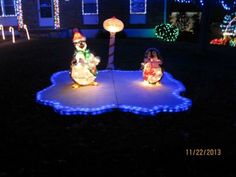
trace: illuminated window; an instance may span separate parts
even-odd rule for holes
[[[84,24],[89,25],[93,25],[98,24],[98,12],[99,14],[98,9],[98,0],[82,0],[82,10],[83,20]]]
[[[130,24],[145,24],[146,22],[146,12],[147,4],[147,0],[130,0],[130,20],[129,18]]]
[[[130,0],[130,14],[146,14],[147,0]]]
[[[16,16],[15,3],[15,1],[13,0],[0,0],[0,9],[1,7],[0,12],[0,16],[4,17],[11,16]]]
[[[82,14],[85,15],[98,15],[98,0],[82,0]]]

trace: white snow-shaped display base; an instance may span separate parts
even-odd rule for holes
[[[98,73],[96,81],[98,82],[98,86],[83,86],[76,88],[71,87],[74,83],[70,77],[69,71],[61,71],[54,74],[51,78],[52,85],[37,93],[36,99],[39,103],[53,107],[55,111],[63,115],[82,115],[93,114],[91,115],[99,114],[116,109],[126,112],[131,112],[137,114],[154,115],[160,112],[178,112],[188,110],[192,104],[191,100],[180,95],[181,92],[185,91],[184,85],[180,82],[174,79],[169,73],[165,72],[160,84],[154,85],[145,84],[142,77],[142,71],[131,71],[109,70],[103,70]]]

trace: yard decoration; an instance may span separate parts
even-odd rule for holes
[[[5,40],[5,36],[4,27],[1,23],[0,25],[0,29],[2,33],[2,39]]]
[[[113,18],[108,19],[103,22],[103,26],[106,31],[110,32],[109,50],[109,55],[108,60],[107,69],[114,69],[114,58],[115,42],[115,34],[118,32],[122,31],[124,27],[124,26],[123,22],[115,17],[111,17]]]
[[[15,43],[15,35],[14,28],[10,26],[9,28],[9,32],[13,33],[12,34],[12,43]]]
[[[71,62],[71,77],[75,83],[72,87],[76,88],[80,86],[91,85],[97,85],[97,81],[96,83],[95,81],[97,74],[97,70],[96,66],[98,65],[100,61],[99,57],[93,55],[87,47],[86,38],[79,32],[75,32],[73,37],[73,41],[75,48],[74,54],[73,58]]]
[[[179,34],[179,29],[176,27],[172,25],[167,23],[168,24],[160,24],[155,27],[155,31],[156,31],[155,33],[157,38],[166,42],[172,42],[176,41]]]
[[[158,84],[160,81],[163,75],[163,68],[160,66],[164,63],[163,62],[161,58],[160,53],[156,48],[150,48],[146,50],[145,55],[144,62],[140,65],[142,65],[143,73],[143,75],[144,81],[150,84]]]
[[[27,39],[30,40],[30,37],[26,23],[25,25],[24,23],[23,27],[25,30],[27,35]]]

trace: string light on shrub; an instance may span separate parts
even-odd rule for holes
[[[229,11],[233,9],[236,5],[236,0],[235,0],[232,2],[230,3],[226,1],[228,0],[224,1],[226,0],[220,0],[220,3],[224,9]]]
[[[223,22],[220,26],[222,30],[222,32],[223,34],[228,33],[230,33],[236,35],[236,12],[233,13],[232,12],[229,16],[229,14],[225,15],[224,20],[223,18]]]
[[[155,33],[157,38],[167,42],[172,42],[176,41],[176,40],[178,37],[179,33],[179,29],[176,27],[172,25],[167,23],[168,24],[161,24],[156,26],[155,29],[156,33]]]
[[[60,13],[59,15],[60,11],[59,4],[59,0],[54,0],[54,27],[55,29],[59,29],[60,27]]]

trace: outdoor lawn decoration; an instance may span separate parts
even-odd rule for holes
[[[103,22],[103,26],[106,31],[110,32],[109,50],[109,55],[108,60],[107,69],[114,69],[114,58],[115,42],[115,34],[118,32],[122,31],[124,27],[124,26],[123,22],[115,17],[111,17],[113,18],[108,19]]]
[[[74,33],[73,41],[75,48],[75,50],[73,58],[71,62],[71,77],[75,83],[73,86],[75,87],[89,85],[97,85],[97,81],[96,83],[95,80],[97,75],[97,71],[96,67],[99,63],[100,61],[99,57],[94,56],[87,47],[86,39],[81,33],[77,32]]]
[[[225,16],[222,25],[221,23],[222,34],[223,32],[223,37],[221,38],[217,38],[210,41],[210,44],[217,45],[224,45],[234,47],[236,47],[236,12]]]
[[[73,41],[75,46],[75,52],[74,57],[71,63],[71,71],[61,71],[54,74],[51,78],[52,85],[38,92],[36,96],[36,101],[44,105],[52,106],[56,112],[62,115],[94,115],[118,109],[124,112],[131,112],[135,114],[150,115],[155,115],[161,112],[176,112],[185,111],[190,108],[192,103],[191,100],[180,95],[185,89],[184,85],[180,82],[174,79],[171,74],[164,72],[161,66],[163,62],[159,51],[155,48],[146,49],[144,62],[142,64],[143,70],[132,71],[110,70],[100,70],[98,76],[97,73],[96,66],[100,61],[98,57],[96,57],[87,49],[86,38],[76,30],[74,33]],[[96,85],[95,78],[99,85],[100,86],[93,87]],[[142,80],[146,80],[147,84]]]
[[[12,43],[15,43],[15,35],[14,28],[13,27],[9,27],[9,32],[13,33],[12,34]]]
[[[168,24],[160,24],[155,27],[155,31],[156,31],[155,33],[157,38],[166,42],[173,42],[177,40],[179,33],[179,29],[176,27],[172,25],[167,23]]]
[[[223,22],[220,27],[221,27],[222,31],[223,34],[226,35],[236,36],[236,12],[233,13],[229,15],[225,15],[224,20],[223,18]]]
[[[161,58],[160,53],[156,48],[150,48],[146,50],[145,55],[144,62],[140,65],[142,65],[143,72],[143,76],[144,80],[145,81],[150,84],[155,84],[159,83],[163,75],[163,70],[161,66],[163,63]]]
[[[30,41],[30,37],[28,29],[26,24],[24,24],[23,27],[25,29],[28,41],[29,39]]]
[[[5,36],[4,27],[1,23],[0,25],[0,29],[2,33],[2,39],[5,40]]]
[[[70,86],[72,82],[68,71],[61,71],[54,74],[51,78],[52,85],[38,92],[36,96],[37,101],[41,104],[53,107],[56,112],[62,115],[92,115],[101,114],[108,111],[112,111],[114,109],[118,109],[124,112],[131,112],[135,114],[150,115],[155,115],[161,112],[179,112],[188,110],[191,106],[191,100],[180,95],[185,89],[184,85],[180,82],[176,80],[168,73],[165,71],[161,80],[161,84],[153,86],[152,84],[144,84],[142,76],[142,71],[101,70],[97,78],[100,85],[96,87],[92,86],[81,87],[78,89],[74,89]]]

